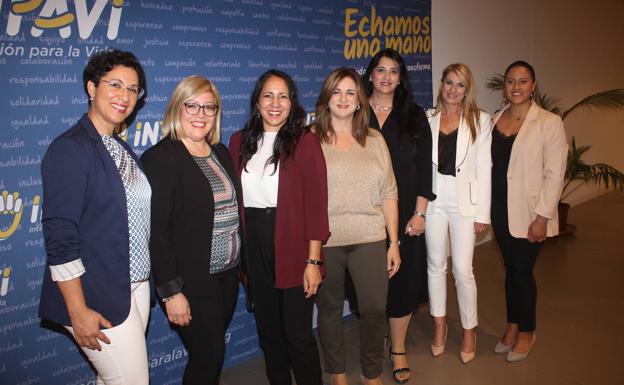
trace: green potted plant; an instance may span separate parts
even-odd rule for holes
[[[613,187],[620,190],[624,190],[624,174],[614,167],[604,163],[587,164],[582,157],[592,146],[584,145],[577,147],[575,137],[572,137],[567,159],[567,164],[562,195],[559,204],[559,211],[560,233],[564,234],[574,231],[575,227],[567,224],[567,215],[570,205],[564,202],[566,198],[583,185],[590,184],[606,188]],[[596,108],[615,111],[624,109],[624,89],[614,89],[597,93],[586,97],[575,104],[567,110],[560,109],[557,105],[557,100],[541,92],[536,86],[535,93],[535,102],[541,107],[560,116],[564,120],[573,110],[584,107]],[[504,78],[502,74],[496,74],[489,77],[486,86],[491,91],[503,90]]]

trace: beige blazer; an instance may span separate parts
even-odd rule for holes
[[[480,124],[476,141],[472,141],[469,125],[461,118],[458,130],[456,153],[456,179],[458,206],[461,216],[473,216],[475,222],[490,224],[491,190],[491,138],[492,123],[491,116],[482,110],[479,117]],[[437,187],[438,143],[440,123],[440,113],[434,115],[435,110],[429,109],[427,115],[432,133],[433,192],[437,193]],[[436,204],[435,200],[428,203],[427,213],[432,213]]]
[[[547,229],[547,236],[555,236],[559,232],[557,207],[562,192],[567,159],[568,146],[563,124],[560,116],[542,109],[533,102],[513,144],[507,173],[508,193],[507,199],[509,222],[509,230],[512,236],[519,238],[527,238],[528,228],[537,215],[548,218]],[[509,106],[505,106],[494,118],[494,126],[503,112]]]

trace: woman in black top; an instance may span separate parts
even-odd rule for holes
[[[428,261],[429,308],[436,327],[431,345],[432,356],[437,357],[444,352],[448,328],[446,318],[448,245],[450,240],[452,267],[463,334],[459,359],[466,364],[476,357],[476,328],[478,324],[477,299],[477,288],[472,265],[476,234],[484,232],[490,223],[491,159],[490,155],[491,135],[491,116],[479,109],[476,103],[476,95],[473,77],[469,67],[461,63],[455,63],[446,67],[443,71],[435,108],[427,112],[432,132],[434,181],[433,186],[437,199],[429,205],[427,213],[428,230],[426,234]]]
[[[221,100],[218,90],[212,82],[202,76],[194,75],[184,79],[178,84],[171,97],[163,120],[163,139],[143,154],[142,159],[153,190],[150,249],[153,273],[157,291],[164,304],[167,316],[178,332],[190,356],[183,377],[183,384],[218,384],[225,351],[224,335],[234,311],[239,286],[238,282],[241,248],[240,221],[242,205],[240,183],[226,147],[220,141],[220,120]]]
[[[535,342],[537,287],[533,271],[542,241],[558,234],[558,223],[557,206],[563,186],[568,146],[562,121],[559,116],[541,108],[532,100],[536,84],[535,71],[531,65],[523,61],[517,61],[508,66],[505,72],[503,94],[507,104],[494,118],[495,126],[492,143],[492,227],[503,258],[506,272],[505,283],[507,322],[505,333],[494,349],[496,353],[505,354],[508,362],[520,361],[527,358]]]
[[[381,130],[390,152],[398,189],[399,201],[399,227],[407,236],[401,237],[400,254],[402,258],[401,270],[390,280],[389,286],[387,312],[389,319],[391,339],[390,351],[393,362],[393,377],[396,382],[405,383],[409,378],[409,369],[405,355],[405,340],[412,312],[427,299],[427,255],[424,237],[420,237],[425,232],[425,214],[429,200],[435,199],[432,189],[431,155],[432,149],[431,131],[424,110],[413,101],[406,65],[399,53],[392,49],[384,49],[373,57],[363,77],[370,103],[370,126]]]

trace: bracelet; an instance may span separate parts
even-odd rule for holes
[[[419,216],[425,218],[426,218],[426,217],[425,213],[421,212],[417,210],[415,210],[414,213],[414,215]]]
[[[399,246],[401,245],[401,241],[399,240],[389,240],[389,243],[397,243],[398,247]]]
[[[319,266],[323,264],[323,261],[318,259],[316,259],[306,258],[305,261],[306,264],[309,264]]]
[[[167,297],[166,297],[162,299],[162,302],[165,303],[173,299],[178,293],[175,294],[171,296]]]

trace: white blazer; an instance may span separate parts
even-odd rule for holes
[[[472,141],[470,129],[466,121],[462,117],[458,129],[455,166],[456,172],[456,181],[459,213],[463,216],[473,216],[475,222],[490,224],[491,188],[491,136],[492,124],[491,115],[480,110],[478,131],[476,141]],[[432,132],[433,193],[437,193],[436,179],[438,164],[438,142],[441,112],[434,115],[435,110],[431,109],[426,112]],[[428,204],[427,213],[432,213],[435,207],[435,200]]]
[[[507,199],[509,223],[509,230],[512,236],[519,238],[527,238],[529,227],[537,215],[548,218],[547,229],[547,236],[557,235],[559,231],[557,206],[563,189],[567,158],[568,146],[562,119],[557,115],[547,111],[532,103],[530,108],[513,144],[507,174],[508,194]],[[508,106],[504,107],[493,119],[495,124]]]

